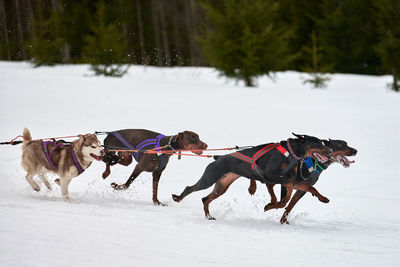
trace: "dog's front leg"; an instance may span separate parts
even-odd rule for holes
[[[283,223],[289,224],[289,223],[287,218],[289,214],[298,201],[303,197],[306,192],[304,191],[296,191],[296,192],[293,196],[285,210],[285,211],[282,216],[280,220],[280,221],[283,225]]]
[[[254,195],[256,191],[257,188],[256,181],[255,179],[250,179],[250,184],[248,190],[248,191],[250,195]]]
[[[71,201],[68,192],[68,187],[70,183],[71,179],[72,178],[66,177],[60,177],[59,181],[60,183],[61,190],[62,196],[65,201],[69,202]]]
[[[272,208],[271,207],[271,206],[275,206],[277,202],[277,198],[274,192],[274,189],[273,188],[275,184],[266,184],[268,191],[270,195],[271,199],[270,203],[269,203],[264,207],[264,211],[266,211]]]
[[[299,190],[304,191],[310,192],[312,195],[318,197],[319,201],[323,202],[324,203],[328,203],[329,201],[329,199],[324,196],[317,191],[313,186],[305,184],[298,184],[300,185],[295,185],[295,189]]]
[[[111,171],[110,168],[110,164],[108,163],[106,163],[106,169],[103,173],[102,175],[103,179],[105,179],[109,176]]]
[[[128,179],[125,184],[121,184],[119,185],[115,183],[111,183],[111,186],[116,190],[123,190],[127,189],[130,185],[139,175],[142,171],[140,164],[137,164],[134,170]]]

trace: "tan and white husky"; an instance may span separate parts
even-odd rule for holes
[[[22,147],[22,167],[27,171],[26,178],[35,191],[39,191],[41,187],[32,179],[36,174],[44,183],[48,189],[52,189],[50,184],[46,177],[46,173],[55,173],[60,177],[54,181],[60,185],[62,196],[65,201],[70,201],[68,193],[68,187],[71,179],[77,176],[90,166],[92,161],[96,160],[100,161],[104,153],[101,144],[95,135],[91,134],[83,135],[79,135],[79,138],[71,143],[59,142],[52,141],[48,142],[40,140],[33,140],[29,131],[26,127],[23,132],[24,139]]]

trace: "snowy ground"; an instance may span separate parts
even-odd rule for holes
[[[275,83],[264,77],[258,80],[259,87],[250,89],[220,77],[210,68],[174,68],[132,67],[127,76],[119,79],[92,77],[86,65],[33,68],[28,63],[12,63],[0,62],[0,141],[8,141],[28,126],[34,138],[72,135],[100,130],[115,130],[125,128],[145,128],[171,135],[183,130],[193,130],[212,148],[259,144],[288,138],[291,132],[312,134],[322,138],[344,139],[359,151],[351,168],[345,169],[338,165],[332,166],[321,177],[315,187],[332,201],[327,205],[307,194],[292,211],[289,225],[280,225],[279,220],[283,210],[263,211],[263,207],[269,200],[265,186],[259,185],[255,197],[247,194],[248,180],[243,178],[236,181],[226,194],[211,204],[210,210],[216,221],[204,220],[201,200],[210,190],[194,193],[178,204],[172,201],[170,193],[180,193],[184,187],[197,181],[210,159],[186,157],[179,161],[173,157],[161,179],[158,199],[167,203],[167,207],[153,206],[151,199],[151,174],[143,173],[127,191],[115,192],[110,186],[110,182],[124,182],[133,167],[116,166],[107,180],[100,178],[105,165],[98,161],[70,184],[71,203],[62,202],[59,188],[53,183],[55,189],[35,192],[25,180],[20,162],[21,146],[0,146],[0,266],[274,266],[400,266],[400,196],[399,192],[400,178],[397,155],[400,147],[400,96],[384,88],[391,78],[353,75],[334,75],[326,90],[316,90],[302,84],[299,73],[292,72],[278,73]]]

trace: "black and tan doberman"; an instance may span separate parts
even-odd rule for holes
[[[331,153],[331,149],[325,146],[320,139],[311,136],[303,135],[295,135],[297,138],[277,143],[273,143],[265,144],[242,150],[238,152],[219,157],[213,162],[208,165],[199,181],[195,185],[186,187],[184,191],[179,195],[171,195],[176,202],[179,202],[190,193],[208,188],[215,184],[213,191],[203,199],[205,216],[209,219],[214,219],[209,212],[209,204],[215,199],[224,194],[229,187],[235,180],[241,176],[251,179],[255,179],[263,183],[270,184],[283,184],[290,190],[294,188],[290,185],[296,180],[296,173],[297,159],[307,156],[322,157]],[[287,201],[280,204],[284,206],[289,199],[284,199]]]
[[[288,215],[299,200],[308,192],[309,192],[318,197],[321,202],[328,203],[329,199],[321,195],[313,186],[318,180],[322,172],[328,168],[331,164],[336,162],[345,167],[349,167],[354,161],[347,160],[346,156],[354,156],[357,154],[357,150],[348,146],[347,142],[342,140],[323,140],[323,143],[327,146],[332,149],[332,153],[326,161],[322,162],[310,157],[298,162],[297,170],[297,178],[292,187],[297,190],[286,207],[284,212],[280,220],[281,223],[289,223],[288,219]],[[271,197],[271,202],[265,206],[264,211],[266,211],[275,208],[284,208],[279,203],[273,189],[274,184],[267,184],[268,191]],[[251,183],[249,187],[249,193],[254,194],[256,190],[256,184],[255,180],[251,180]],[[281,201],[282,201],[289,196],[284,186],[281,186]],[[311,190],[308,188],[314,188]]]

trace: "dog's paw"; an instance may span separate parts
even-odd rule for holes
[[[206,218],[209,220],[216,220],[216,218],[209,215],[206,215]]]
[[[179,203],[180,202],[179,197],[178,195],[174,194],[172,194],[172,197],[174,201]]]
[[[281,224],[289,224],[289,222],[287,218],[287,214],[284,213],[281,218],[280,221]]]
[[[63,198],[65,202],[69,202],[70,204],[71,200],[69,196],[63,196]]]
[[[124,190],[128,188],[124,185],[126,184],[123,184],[119,185],[115,183],[111,183],[111,187],[115,189],[116,190]]]
[[[256,188],[255,187],[251,187],[251,185],[248,189],[248,191],[250,195],[254,195],[256,191]]]
[[[153,200],[154,205],[161,206],[167,206],[167,204],[159,201],[160,200]]]
[[[329,203],[330,200],[328,198],[321,196],[322,197],[318,198],[321,202],[325,203]]]
[[[268,203],[266,206],[265,204],[264,211],[267,211],[273,208],[275,204],[273,203]]]
[[[106,171],[105,172],[104,171],[102,175],[103,179],[106,179],[110,174],[111,173]]]

